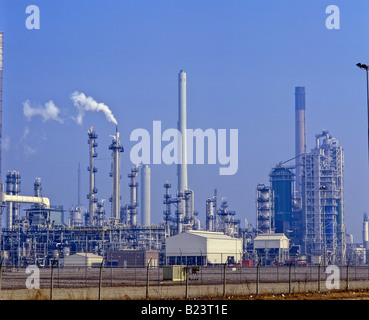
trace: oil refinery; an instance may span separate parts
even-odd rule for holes
[[[81,253],[91,253],[102,256],[107,265],[120,265],[119,255],[128,252],[156,252],[159,265],[172,264],[252,264],[274,265],[294,262],[298,264],[344,264],[347,260],[367,263],[366,253],[369,248],[368,216],[364,216],[363,231],[363,245],[359,247],[347,240],[345,220],[344,185],[344,155],[342,146],[327,130],[315,135],[315,147],[309,152],[306,147],[305,98],[305,87],[295,87],[295,157],[272,166],[269,176],[269,183],[256,185],[255,207],[251,210],[256,219],[256,227],[249,224],[242,225],[235,211],[229,209],[230,205],[225,198],[219,198],[217,189],[205,199],[199,199],[201,207],[206,209],[201,212],[195,211],[195,194],[191,187],[191,180],[187,173],[187,128],[186,73],[180,69],[178,76],[178,130],[181,134],[181,162],[177,165],[178,179],[176,186],[165,180],[161,186],[151,186],[151,167],[146,164],[136,165],[131,168],[121,167],[121,159],[124,155],[124,143],[121,139],[117,125],[110,146],[98,145],[98,133],[93,126],[87,131],[86,165],[89,176],[88,209],[82,207],[79,195],[77,205],[66,210],[63,206],[52,204],[49,198],[43,196],[42,182],[40,178],[35,178],[33,195],[22,195],[21,173],[15,169],[6,173],[5,185],[0,184],[2,211],[6,216],[6,225],[1,227],[1,254],[6,264],[18,266],[31,265],[50,265],[51,261]],[[111,212],[107,212],[107,203],[99,199],[98,169],[95,164],[99,148],[105,148],[111,151]],[[156,225],[151,222],[151,191],[153,187],[162,189],[162,222]],[[2,109],[3,34],[0,32],[0,139],[2,135],[1,113]],[[129,203],[123,204],[120,197],[123,192],[129,195]],[[121,185],[121,176],[126,174],[129,179],[128,185]],[[29,204],[29,208],[21,212],[20,203]],[[203,216],[206,222],[202,227],[198,216]],[[3,176],[0,164],[0,182]]]

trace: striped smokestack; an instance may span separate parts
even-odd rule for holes
[[[306,153],[306,136],[305,113],[305,87],[295,87],[295,152],[296,160],[295,158],[296,172],[296,176],[295,180],[296,186],[297,196],[300,197],[302,196],[302,179],[303,163],[303,159],[302,155]]]
[[[2,86],[3,78],[3,32],[0,31],[0,203],[2,206],[3,198],[3,192],[2,177],[1,173],[2,155],[1,157],[2,151],[2,96],[3,90]],[[0,236],[2,227],[1,222],[1,213],[0,216]]]
[[[0,192],[2,192],[2,182],[1,167],[2,159],[1,155],[2,151],[1,144],[2,146],[1,140],[2,142],[2,95],[3,91],[2,87],[3,75],[3,34],[4,33],[0,32]]]

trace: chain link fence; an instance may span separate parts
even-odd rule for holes
[[[2,292],[10,290],[27,289],[27,282],[33,284],[36,289],[49,290],[51,300],[53,296],[53,291],[60,289],[66,289],[72,291],[76,289],[92,289],[96,291],[96,299],[105,298],[101,296],[102,288],[106,291],[107,288],[123,289],[127,292],[136,288],[141,288],[141,299],[151,298],[153,292],[158,292],[164,288],[175,287],[178,291],[178,297],[188,298],[193,293],[197,292],[199,288],[207,288],[209,292],[215,286],[219,296],[225,296],[230,292],[235,292],[235,288],[239,288],[239,292],[246,294],[259,294],[261,286],[263,286],[263,293],[274,293],[278,285],[283,285],[283,290],[286,294],[295,292],[297,283],[299,288],[309,285],[309,291],[318,292],[325,289],[325,283],[329,278],[331,274],[325,266],[230,266],[226,264],[215,266],[196,266],[134,267],[106,267],[102,264],[98,267],[69,267],[55,266],[32,269],[24,267],[3,266],[0,281],[0,287]],[[365,265],[357,266],[349,265],[345,266],[337,266],[338,274],[341,285],[340,289],[348,289],[351,283],[359,281],[369,284],[369,266]],[[168,278],[168,269],[177,269],[177,276]]]

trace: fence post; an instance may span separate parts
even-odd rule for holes
[[[242,263],[241,261],[240,268],[240,285],[242,282]]]
[[[257,266],[257,270],[256,285],[256,295],[260,294],[259,293],[259,284],[260,278],[259,271],[260,273],[259,268],[259,266],[260,262],[258,262]]]
[[[348,262],[346,269],[346,290],[350,289],[349,288],[349,264]]]
[[[0,268],[0,290],[1,292],[2,281],[2,277],[3,271],[2,273],[3,267],[2,269],[3,262],[3,258],[1,259]]]
[[[289,268],[289,294],[291,294],[291,284],[292,280],[291,271],[292,267],[292,263],[291,261]]]
[[[151,261],[151,257],[147,265],[147,272],[146,287],[146,299],[150,298],[149,297],[149,268]]]
[[[99,282],[99,289],[98,300],[101,300],[101,296],[102,282],[102,269],[104,261],[102,261],[100,267]]]
[[[223,278],[223,299],[226,295],[226,263],[224,263]]]
[[[320,294],[320,272],[321,262],[319,262],[318,269],[318,291]]]
[[[186,279],[185,294],[185,298],[188,299],[188,286],[189,282],[188,284],[189,280],[189,267],[188,264],[185,268],[186,272],[185,273]]]
[[[50,293],[50,300],[53,300],[53,278],[54,268],[54,264],[55,258],[51,263],[51,278]]]

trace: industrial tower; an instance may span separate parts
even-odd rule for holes
[[[89,172],[89,193],[86,198],[90,201],[89,202],[88,221],[86,221],[88,225],[92,226],[94,223],[95,214],[97,199],[95,195],[97,193],[97,189],[95,186],[95,173],[98,171],[94,164],[94,160],[97,156],[96,150],[97,144],[96,140],[98,136],[93,130],[92,126],[88,132],[89,156],[89,160],[90,164],[87,169]]]
[[[112,150],[112,169],[109,175],[113,178],[112,185],[112,197],[109,199],[112,203],[112,211],[111,216],[113,221],[117,222],[120,218],[120,201],[121,197],[120,192],[120,182],[121,176],[120,172],[121,168],[120,159],[120,154],[125,150],[121,145],[119,137],[118,127],[116,125],[116,135],[111,137],[113,138],[111,145],[109,146],[109,150]]]
[[[320,134],[316,135],[316,147],[303,157],[304,161],[304,170],[302,178],[303,186],[303,227],[304,231],[303,240],[305,254],[322,257],[325,264],[336,263],[345,263],[346,241],[345,234],[344,211],[344,155],[343,150],[336,139],[329,135],[328,131],[324,131]]]

